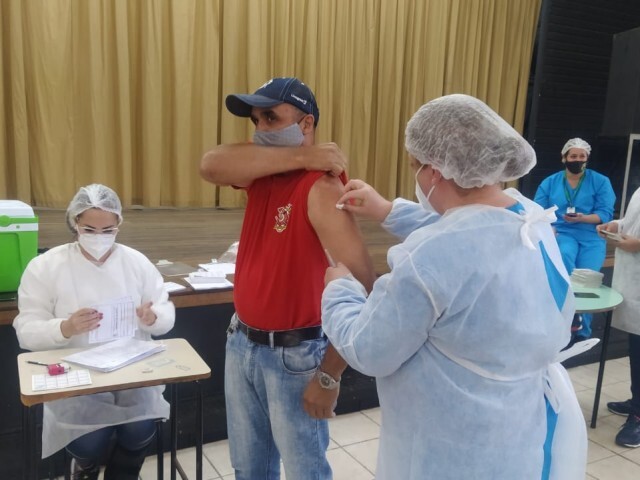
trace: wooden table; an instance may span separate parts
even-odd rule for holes
[[[27,363],[28,360],[46,363],[57,363],[65,356],[84,349],[62,349],[23,353],[17,356],[21,401],[25,408],[24,423],[24,452],[25,466],[24,477],[36,479],[38,462],[35,445],[35,423],[33,406],[54,400],[96,393],[160,385],[169,385],[171,389],[170,423],[171,427],[171,479],[175,480],[177,470],[183,479],[187,478],[177,459],[177,383],[194,382],[198,385],[198,401],[196,415],[197,440],[196,445],[196,472],[197,480],[202,480],[202,441],[203,437],[202,394],[199,381],[211,377],[211,370],[185,339],[166,339],[161,342],[166,346],[166,350],[120,369],[107,373],[91,371],[92,384],[63,389],[34,392],[32,388],[32,375],[43,373],[43,367]],[[159,360],[170,359],[170,363],[149,370],[147,362],[152,361],[157,365]],[[158,451],[158,476],[162,479],[162,451]]]

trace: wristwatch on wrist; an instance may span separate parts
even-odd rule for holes
[[[326,373],[319,369],[317,369],[316,374],[316,378],[317,376],[320,386],[324,389],[332,390],[338,388],[340,384],[340,378],[336,380],[330,375]]]

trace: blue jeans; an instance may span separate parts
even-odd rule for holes
[[[333,478],[326,456],[329,440],[328,421],[311,418],[303,409],[303,392],[312,378],[323,357],[328,342],[326,338],[302,342],[298,347],[271,347],[250,342],[244,333],[234,328],[235,315],[229,331],[226,347],[225,374],[225,396],[230,454],[236,480],[276,480],[280,478],[280,457],[282,457],[287,480],[323,480]]]
[[[116,434],[116,441],[123,448],[130,451],[137,451],[146,447],[154,437],[156,428],[154,420],[143,420],[141,421],[106,427],[84,435],[78,438],[67,445],[67,451],[84,467],[98,465],[101,458],[105,457],[111,439],[114,433]]]

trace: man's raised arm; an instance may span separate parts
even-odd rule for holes
[[[310,170],[326,171],[335,176],[339,175],[345,170],[347,163],[347,158],[335,143],[324,143],[319,145],[295,147],[277,147],[252,144],[239,144],[219,145],[205,154],[200,163],[200,174],[203,179],[216,185],[246,187],[258,178],[301,169]]]

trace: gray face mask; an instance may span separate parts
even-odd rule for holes
[[[304,135],[298,123],[293,124],[280,130],[270,131],[255,131],[253,137],[253,141],[255,144],[267,146],[298,146],[302,145],[304,139]]]

